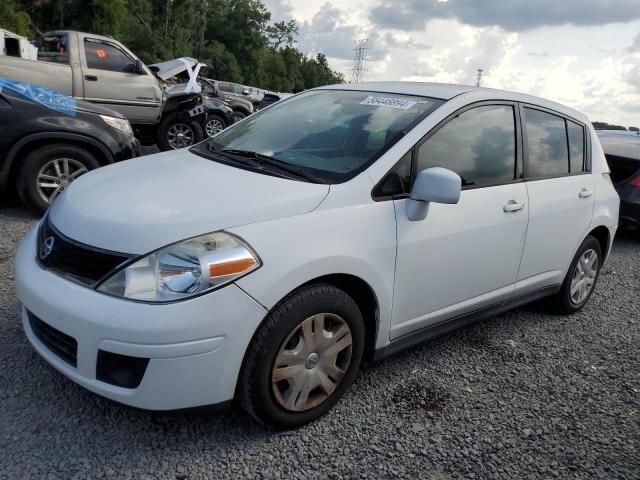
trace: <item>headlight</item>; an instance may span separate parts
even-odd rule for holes
[[[224,232],[214,232],[170,245],[153,252],[114,274],[97,287],[97,291],[129,299],[155,303],[169,302],[189,298],[230,283],[255,270],[261,265],[259,258],[241,239]]]
[[[131,126],[128,120],[123,118],[114,117],[105,115],[100,115],[104,122],[111,127],[119,130],[128,135],[133,135],[133,131]]]

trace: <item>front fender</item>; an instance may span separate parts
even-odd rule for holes
[[[374,202],[366,205],[314,211],[308,214],[233,228],[228,230],[241,237],[255,249],[263,263],[261,268],[238,281],[238,285],[267,309],[271,309],[289,293],[302,285],[320,277],[333,274],[346,274],[358,277],[371,287],[377,299],[380,312],[376,348],[387,344],[389,339],[395,269],[396,245],[395,217],[392,202]]]

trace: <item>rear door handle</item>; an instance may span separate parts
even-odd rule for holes
[[[508,213],[515,212],[524,209],[525,205],[525,202],[518,202],[514,200],[510,200],[508,203],[503,206],[503,210]]]
[[[90,81],[97,81],[98,79],[98,77],[94,75],[85,75],[85,80]]]
[[[582,188],[579,193],[579,197],[582,198],[587,198],[592,196],[593,192],[593,190],[586,188]]]

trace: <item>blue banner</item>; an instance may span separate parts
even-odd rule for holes
[[[76,107],[77,103],[75,99],[71,97],[52,90],[47,88],[36,86],[28,83],[18,82],[0,77],[0,92],[4,87],[34,101],[46,107],[70,116],[75,117],[76,113]]]

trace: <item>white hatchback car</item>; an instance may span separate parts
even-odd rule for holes
[[[149,410],[169,410],[239,401],[252,417],[275,428],[290,428],[309,422],[329,410],[348,389],[363,359],[378,359],[451,329],[549,295],[561,311],[572,313],[583,307],[591,295],[617,229],[619,200],[608,176],[608,166],[592,126],[584,115],[561,105],[526,95],[465,86],[413,83],[368,83],[325,87],[298,94],[248,118],[191,149],[144,157],[89,172],[65,191],[19,246],[16,261],[16,278],[26,335],[36,350],[58,370],[87,389],[121,403]]]

